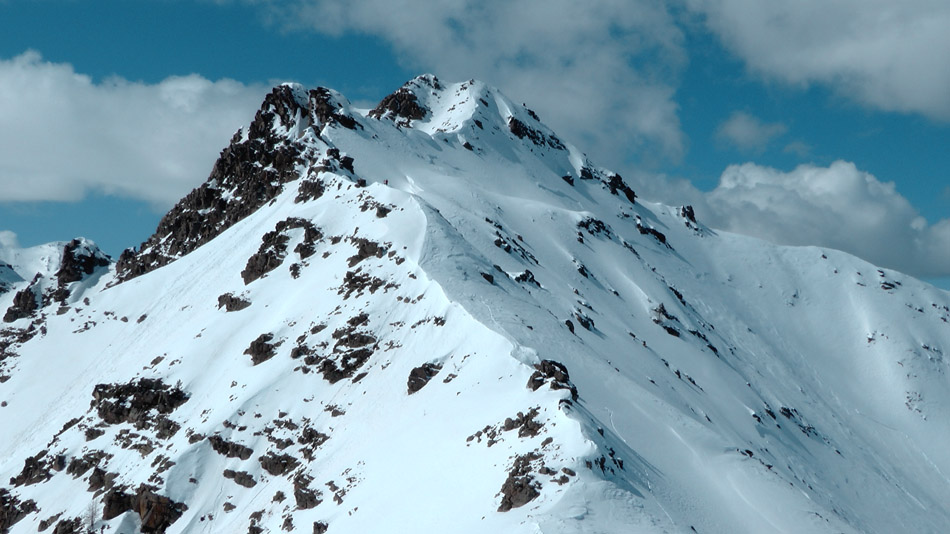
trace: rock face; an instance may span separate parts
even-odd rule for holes
[[[246,133],[239,131],[219,157],[207,181],[187,195],[162,218],[154,234],[140,246],[138,251],[126,250],[119,258],[116,268],[118,281],[125,281],[156,269],[196,249],[276,197],[288,182],[298,179],[297,165],[303,164],[307,147],[299,141],[285,135],[292,130],[336,124],[355,129],[358,124],[352,116],[341,111],[342,98],[328,89],[318,88],[306,93],[298,86],[283,85],[276,88],[268,95]]]
[[[256,338],[245,351],[246,354],[251,356],[252,365],[257,365],[272,358],[275,354],[275,344],[270,343],[273,339],[273,334],[265,333]]]
[[[415,368],[411,372],[408,379],[407,386],[408,392],[410,395],[420,390],[434,377],[438,374],[442,367],[441,365],[431,363],[427,363]]]
[[[540,485],[531,474],[532,470],[531,462],[540,458],[533,453],[516,457],[508,476],[501,489],[502,499],[498,508],[498,512],[506,512],[525,505],[535,499],[540,495],[539,489]]]
[[[413,120],[423,120],[432,112],[422,105],[416,93],[422,91],[442,90],[443,86],[435,76],[423,75],[412,80],[393,93],[385,97],[374,109],[369,112],[369,116],[378,119],[389,119],[402,126],[409,126]]]
[[[278,223],[273,231],[266,233],[262,238],[262,243],[257,253],[250,257],[245,268],[241,273],[242,278],[245,284],[249,284],[280,266],[287,254],[287,245],[290,239],[291,230],[300,229],[304,230],[302,240],[294,250],[302,261],[313,254],[315,244],[323,237],[320,231],[310,222],[300,218],[289,218]]]
[[[68,283],[81,281],[86,276],[93,274],[96,268],[108,266],[111,262],[109,258],[90,243],[83,239],[74,239],[65,245],[60,267],[55,276],[59,286],[63,287]]]
[[[412,92],[404,88],[386,97],[377,107],[370,112],[370,116],[377,118],[387,117],[395,121],[402,118],[404,124],[408,124],[408,121],[424,119],[429,111],[420,106],[416,97]]]
[[[32,513],[36,511],[36,504],[33,500],[22,501],[5,489],[0,488],[0,532],[5,532],[28,514]]]
[[[140,532],[161,534],[179,518],[187,508],[184,504],[176,502],[164,496],[155,493],[152,488],[142,484],[133,495],[119,490],[112,490],[104,496],[103,502],[102,519],[107,520],[113,519],[127,512],[132,512],[137,514],[141,524]]]
[[[9,323],[24,318],[32,317],[38,309],[41,298],[37,293],[38,289],[38,285],[34,284],[27,288],[17,292],[11,305],[4,314],[3,321]]]
[[[155,429],[159,438],[167,438],[174,434],[181,426],[166,417],[188,400],[188,395],[177,387],[168,386],[158,379],[141,379],[127,384],[99,384],[94,388],[92,405],[103,422],[110,425],[129,423],[140,429]]]
[[[561,363],[551,360],[543,360],[535,366],[535,371],[531,376],[528,383],[528,387],[535,391],[545,384],[549,384],[551,389],[565,389],[570,391],[573,400],[577,400],[578,395],[576,387],[571,383],[569,374],[567,368]]]
[[[251,301],[236,296],[231,293],[228,293],[218,296],[218,307],[219,309],[223,307],[227,312],[239,311],[245,309],[251,305]]]

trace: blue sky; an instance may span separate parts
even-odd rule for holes
[[[588,3],[485,0],[435,4],[408,1],[397,11],[386,0],[322,1],[155,0],[151,1],[0,0],[0,215],[0,230],[13,231],[22,247],[85,234],[113,255],[144,240],[173,201],[204,180],[214,159],[236,128],[250,121],[263,94],[275,83],[290,81],[336,88],[354,102],[374,103],[416,74],[430,71],[449,81],[479,77],[536,110],[549,125],[601,163],[634,180],[641,196],[675,204],[693,203],[699,216],[714,226],[793,245],[813,244],[840,248],[882,265],[940,282],[950,275],[950,71],[944,59],[950,56],[950,8],[943,2],[894,3],[883,0],[805,1],[780,5],[749,0],[593,1]]]

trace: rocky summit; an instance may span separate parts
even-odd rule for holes
[[[27,249],[0,249],[0,531],[70,533],[312,532],[317,533],[582,533],[950,532],[950,323],[950,293],[834,250],[784,247],[710,229],[692,208],[645,202],[622,176],[596,165],[531,111],[481,82],[447,83],[426,74],[410,81],[372,109],[359,109],[334,90],[287,84],[274,88],[248,126],[235,133],[206,180],[164,215],[154,234],[113,262],[85,238]]]

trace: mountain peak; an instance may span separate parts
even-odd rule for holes
[[[74,532],[93,502],[92,529],[116,532],[382,532],[543,532],[947,532],[950,404],[945,356],[950,350],[950,295],[831,249],[781,247],[703,227],[692,209],[640,201],[619,175],[595,165],[544,125],[536,114],[482,82],[445,83],[427,75],[409,81],[372,111],[358,110],[331,89],[284,85],[270,92],[250,125],[234,135],[205,182],[172,208],[140,250],[124,252],[113,272],[82,240],[47,248],[63,256],[41,275],[15,282],[0,300],[13,321],[0,332],[0,478],[0,530]],[[44,305],[61,280],[70,294],[54,313]]]
[[[388,119],[402,126],[411,127],[413,121],[420,121],[432,116],[432,111],[427,104],[432,97],[439,95],[444,88],[436,76],[431,74],[423,74],[409,81],[397,90],[384,98],[368,115],[377,119]]]
[[[595,171],[583,155],[566,145],[526,107],[515,105],[497,90],[475,80],[445,85],[432,74],[424,74],[409,81],[364,116],[352,109],[346,97],[331,89],[320,87],[308,90],[298,83],[277,85],[266,97],[248,128],[239,130],[217,160],[207,181],[184,197],[161,219],[155,233],[137,248],[124,251],[117,261],[117,282],[128,280],[167,264],[194,250],[277,197],[287,185],[305,176],[300,188],[315,187],[313,177],[322,172],[344,173],[356,182],[367,182],[368,176],[357,176],[353,167],[353,158],[341,153],[333,141],[337,129],[358,132],[363,137],[381,134],[367,134],[368,119],[393,124],[397,130],[410,129],[447,142],[454,142],[472,152],[510,153],[515,139],[566,180],[595,178],[615,195],[619,186],[632,203],[633,192],[617,175]]]

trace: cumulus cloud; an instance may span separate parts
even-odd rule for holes
[[[591,156],[604,164],[622,167],[624,157],[660,154],[676,161],[685,151],[674,96],[677,79],[686,64],[683,35],[663,1],[655,0],[592,0],[584,3],[571,0],[462,0],[455,2],[397,2],[386,0],[294,0],[286,3],[264,2],[274,19],[289,27],[335,35],[353,31],[379,36],[390,43],[409,68],[432,72],[450,81],[477,78],[501,88],[508,96],[537,110],[546,123],[578,146],[591,149]]]
[[[0,230],[0,249],[17,249],[20,247],[17,235],[14,232],[6,230]]]
[[[787,131],[787,127],[780,123],[765,123],[756,117],[744,112],[736,111],[718,127],[715,133],[715,137],[718,142],[725,145],[730,145],[742,151],[759,153],[763,152],[770,142]]]
[[[0,147],[0,201],[74,201],[93,191],[145,200],[164,209],[206,178],[219,151],[226,145],[231,135],[252,117],[267,90],[229,80],[211,81],[197,75],[170,77],[154,85],[113,78],[97,83],[77,72],[68,64],[46,62],[38,53],[30,51],[8,60],[0,60]]]
[[[799,0],[792,2],[764,2],[760,0],[686,0],[689,7],[703,15],[708,28],[720,38],[727,48],[743,59],[752,71],[770,79],[803,86],[816,83],[831,87],[841,95],[882,110],[919,113],[934,119],[950,121],[950,46],[950,2],[939,0],[896,1],[890,0]]]
[[[950,218],[930,225],[898,190],[893,182],[883,182],[849,162],[837,161],[826,167],[802,165],[789,172],[750,163],[730,166],[723,173],[717,188],[698,199],[698,211],[709,225],[726,230],[755,236],[782,244],[823,246],[845,251],[882,266],[899,270],[918,277],[947,276],[950,272]]]

